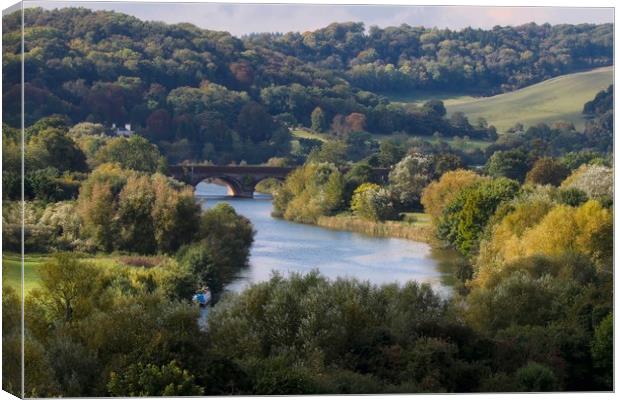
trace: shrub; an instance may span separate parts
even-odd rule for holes
[[[558,382],[552,370],[548,367],[538,363],[530,362],[527,365],[519,369],[516,373],[516,379],[520,391],[533,392],[546,392],[559,390]]]

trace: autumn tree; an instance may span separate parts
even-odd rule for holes
[[[429,213],[436,224],[439,221],[444,209],[458,194],[461,190],[466,188],[483,179],[481,176],[472,171],[459,169],[444,173],[438,181],[432,181],[429,185],[424,188],[421,198],[421,203],[424,207],[425,212]]]
[[[529,183],[544,185],[549,184],[555,186],[559,186],[568,175],[570,172],[563,164],[556,160],[546,157],[544,157],[537,160],[534,164],[531,170],[527,173],[525,181]]]

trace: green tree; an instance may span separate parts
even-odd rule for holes
[[[189,371],[182,369],[176,361],[171,361],[170,363],[160,366],[152,364],[146,364],[139,363],[128,366],[122,373],[112,372],[108,381],[107,388],[110,394],[114,396],[136,397],[143,396],[199,396],[204,394],[204,389],[196,384],[194,376]]]
[[[214,207],[205,211],[201,216],[199,230],[196,239],[207,248],[211,259],[217,270],[221,271],[222,276],[229,277],[240,268],[248,264],[249,251],[254,239],[255,232],[252,224],[247,218],[236,213],[233,207],[225,203],[220,203]]]
[[[496,151],[489,159],[486,165],[486,169],[489,174],[494,177],[504,177],[522,182],[523,182],[529,169],[529,163],[526,154],[520,150],[509,150],[505,151]]]
[[[513,198],[520,189],[518,182],[503,177],[490,180],[485,180],[461,190],[454,200],[444,209],[438,228],[438,235],[443,239],[452,244],[464,254],[469,255],[476,251],[480,237],[487,223],[501,204]]]
[[[520,391],[533,392],[542,392],[555,391],[559,389],[557,380],[553,372],[549,367],[533,362],[529,362],[527,365],[519,369],[516,373],[516,379],[518,383]]]
[[[75,255],[68,253],[59,253],[42,265],[38,272],[41,280],[41,289],[34,294],[42,303],[53,318],[64,323],[69,323],[77,319],[83,318],[92,309],[92,303],[97,300],[96,284],[98,275],[97,269],[90,264],[79,260]]]
[[[53,167],[62,172],[67,171],[85,171],[88,169],[85,155],[72,139],[66,135],[65,131],[55,128],[47,128],[32,136],[26,147],[27,169],[36,169],[40,168]]]
[[[126,169],[153,173],[157,171],[162,164],[162,156],[157,147],[141,136],[134,135],[129,138],[119,137],[111,140],[97,152],[95,158],[99,164],[106,163],[117,163]]]
[[[614,352],[613,339],[613,314],[609,313],[596,327],[594,333],[594,337],[591,343],[591,352],[595,367],[601,372],[604,382],[607,386],[611,387],[613,383],[613,356]]]
[[[197,278],[196,286],[202,286],[207,285],[214,293],[218,293],[222,290],[224,285],[230,277],[224,274],[229,271],[217,269],[215,264],[211,259],[210,251],[203,243],[194,243],[180,248],[176,256],[179,263],[187,268],[191,271],[193,277]]]
[[[312,112],[311,117],[311,129],[317,132],[324,132],[326,128],[326,119],[325,114],[321,108],[320,107],[316,107]]]

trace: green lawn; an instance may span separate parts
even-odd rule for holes
[[[453,148],[464,150],[468,150],[479,149],[483,150],[493,142],[482,140],[472,140],[474,139],[465,140],[458,138],[443,138],[439,139],[435,137],[431,136],[426,136],[412,135],[406,137],[411,138],[418,138],[435,144],[442,140],[446,142]],[[391,135],[373,134],[372,137],[378,141],[387,140],[395,136]]]
[[[398,94],[385,93],[393,102],[421,104],[431,99],[438,99],[443,101],[449,114],[460,111],[466,114],[471,122],[475,122],[478,117],[483,117],[497,128],[499,133],[504,132],[518,121],[529,127],[541,122],[551,122],[562,120],[573,122],[578,129],[583,129],[585,122],[582,113],[584,103],[592,99],[600,91],[607,88],[613,81],[613,67],[605,67],[588,71],[570,74],[557,77],[511,92],[489,97],[475,97],[470,93],[452,92],[414,91],[412,93]]]
[[[2,273],[3,285],[7,285],[12,287],[19,292],[21,289],[21,258],[20,254],[10,253],[3,253],[2,262]],[[25,291],[27,292],[38,285],[39,277],[37,269],[47,258],[46,256],[38,255],[27,255],[25,259],[24,268],[24,281]]]
[[[21,258],[19,254],[4,252],[2,259],[2,275],[3,285],[7,285],[13,287],[19,292],[21,287]],[[39,283],[39,277],[38,268],[50,257],[45,254],[27,254],[25,259],[24,278],[24,284],[26,293],[32,289],[37,287]],[[104,268],[127,265],[123,256],[105,254],[89,256],[85,260],[96,266]],[[136,257],[147,259],[150,257]],[[132,258],[131,256],[126,258]]]
[[[531,126],[541,122],[549,123],[560,120],[570,121],[580,130],[584,128],[585,122],[582,113],[584,103],[592,99],[600,91],[607,88],[613,81],[613,67],[606,67],[589,71],[560,76],[516,91],[485,98],[453,98],[445,103],[448,113],[463,112],[472,123],[479,117],[483,117],[491,124],[495,125],[499,133],[504,132],[518,121],[527,126]]]
[[[446,104],[454,102],[462,102],[476,99],[472,94],[458,91],[452,92],[433,91],[425,90],[416,90],[409,93],[380,93],[389,98],[390,101],[397,103],[411,103],[417,105],[421,105],[427,101],[433,99],[441,100]]]

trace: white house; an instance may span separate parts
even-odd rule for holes
[[[124,127],[125,128],[117,127],[116,128],[116,124],[112,124],[112,134],[115,136],[121,136],[128,137],[132,135],[133,135],[133,131],[131,129],[131,124],[127,123]]]

